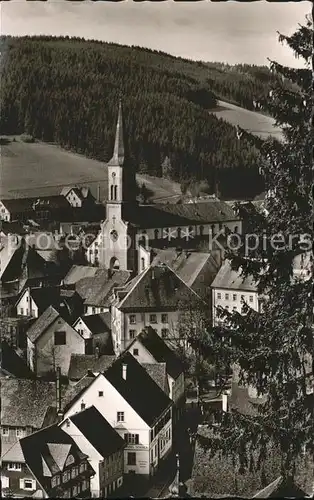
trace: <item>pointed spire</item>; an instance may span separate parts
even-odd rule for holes
[[[119,107],[117,123],[116,127],[116,131],[114,149],[113,155],[110,161],[109,160],[109,164],[122,166],[124,162],[124,146],[123,129],[123,125],[122,106],[121,97],[119,100]]]

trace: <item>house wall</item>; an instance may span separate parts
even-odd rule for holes
[[[148,476],[150,472],[150,428],[125,400],[103,375],[99,375],[76,402],[65,412],[65,419],[82,410],[81,404],[84,403],[86,408],[93,405],[119,434],[124,440],[124,433],[139,434],[139,444],[135,445],[127,444],[124,453],[124,473],[128,473],[133,470],[137,474]],[[128,452],[136,452],[136,465],[128,465]],[[124,422],[122,423],[117,421],[117,412],[124,412]],[[103,391],[103,396],[99,396],[99,391]]]
[[[137,268],[139,273],[143,272],[146,269],[150,266],[151,262],[151,260],[150,251],[146,250],[143,246],[139,245],[137,245],[138,250],[137,255],[138,253],[138,263]]]
[[[85,315],[99,314],[100,313],[105,312],[109,312],[109,308],[107,307],[103,307],[90,305],[86,305],[88,306],[85,306]]]
[[[36,304],[33,300],[31,296],[30,289],[26,289],[19,301],[17,302],[16,307],[17,315],[26,316],[30,316],[35,318],[39,318],[39,313],[38,308]]]
[[[106,497],[115,491],[122,486],[123,482],[124,466],[124,452],[125,451],[121,450],[106,458],[99,464],[100,470],[100,477],[104,478],[101,485],[102,496]]]
[[[81,335],[76,330],[60,317],[49,326],[45,332],[39,337],[36,343],[36,372],[39,376],[49,372],[59,365],[61,370],[61,374],[67,376],[70,363],[71,354],[85,354],[85,341]],[[54,333],[58,331],[66,331],[66,345],[54,345]]]
[[[40,486],[28,468],[25,463],[18,462],[14,462],[16,465],[19,464],[21,470],[8,470],[8,468],[12,462],[6,462],[2,460],[1,475],[1,495],[10,494],[11,498],[13,496],[22,498],[25,497],[32,497],[36,490],[38,489],[42,491]],[[32,484],[31,488],[25,488],[24,480],[30,480]],[[42,498],[47,497],[43,493]]]
[[[75,190],[70,190],[68,194],[67,193],[66,198],[72,207],[82,207],[82,201],[77,195],[74,191]]]
[[[100,250],[99,248],[101,244],[102,239],[102,235],[101,231],[100,231],[95,240],[90,244],[86,250],[86,258],[89,263],[93,265],[98,265],[100,261],[100,256],[99,252]]]
[[[11,215],[10,213],[1,201],[0,202],[0,220],[9,221],[11,221]]]
[[[107,204],[107,218],[101,226],[101,240],[99,248],[99,261],[101,265],[108,269],[112,267],[112,259],[117,259],[119,263],[119,270],[128,270],[128,226],[121,218],[121,206],[118,204]],[[112,230],[117,231],[118,235],[117,241],[113,241],[110,235]]]
[[[259,310],[258,293],[253,291],[248,291],[227,289],[223,289],[213,288],[212,293],[212,310],[213,324],[217,324],[217,320],[218,321],[216,308],[219,306],[226,308],[231,312],[235,310],[241,313],[242,307],[241,301],[243,296],[244,299],[251,308],[257,311]]]
[[[27,364],[31,370],[35,373],[36,371],[36,349],[34,344],[28,337],[27,339]]]
[[[120,354],[123,350],[124,345],[123,341],[124,321],[125,321],[124,314],[116,307],[112,305],[111,312],[111,327],[113,343],[114,349],[116,354]]]
[[[92,333],[81,318],[80,318],[74,323],[73,327],[84,339],[88,339],[92,337]]]
[[[124,322],[121,322],[121,327],[122,331],[121,336],[121,343],[122,349],[126,349],[130,342],[147,326],[153,327],[161,338],[172,338],[176,335],[179,319],[179,311],[165,311],[163,312],[133,312],[123,313],[124,318]],[[150,318],[151,313],[156,315],[156,323],[151,323]],[[168,337],[164,337],[162,334],[162,329],[168,330]],[[163,323],[162,318],[163,313],[167,315],[167,322]],[[135,316],[135,323],[131,323],[131,319],[130,316]],[[130,330],[134,330],[134,333],[130,333]]]

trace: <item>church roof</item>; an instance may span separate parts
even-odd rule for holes
[[[118,117],[117,121],[115,139],[114,150],[113,155],[107,165],[119,166],[123,166],[124,162],[124,145],[123,128],[122,105],[120,99],[119,106]]]

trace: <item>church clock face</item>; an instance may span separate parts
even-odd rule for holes
[[[110,232],[110,236],[112,240],[113,241],[115,241],[113,242],[117,241],[118,237],[118,234],[116,230],[114,229]]]

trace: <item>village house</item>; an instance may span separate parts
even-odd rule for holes
[[[30,317],[23,317],[19,316],[15,317],[16,316],[7,315],[7,311],[5,311],[5,315],[1,319],[1,337],[2,341],[7,341],[9,345],[10,345],[17,349],[25,349],[27,345],[26,332],[34,320],[34,318]]]
[[[88,374],[98,374],[107,370],[112,363],[116,360],[116,355],[101,355],[98,351],[94,354],[72,354],[71,357],[68,375],[69,382],[79,382],[82,378]]]
[[[107,312],[109,311],[113,297],[113,291],[115,287],[123,285],[129,280],[132,273],[127,271],[111,271],[111,270],[88,266],[83,266],[73,265],[63,280],[63,284],[65,287],[74,286],[76,291],[84,301],[84,314],[86,315],[93,314],[91,315]]]
[[[252,276],[245,277],[241,275],[241,270],[236,271],[232,270],[230,261],[226,260],[218,272],[212,283],[212,312],[213,324],[218,324],[220,320],[217,315],[217,307],[219,306],[230,312],[236,311],[241,313],[242,311],[243,302],[246,302],[248,306],[257,311],[259,310],[259,301],[257,285]]]
[[[77,319],[73,324],[73,328],[77,330],[83,337],[86,341],[86,354],[94,354],[97,347],[100,355],[113,355],[114,353],[111,332],[111,315],[109,311],[105,313],[101,313],[82,316]]]
[[[204,307],[204,303],[200,298],[175,272],[165,265],[151,266],[131,280],[124,286],[115,288],[115,298],[111,306],[111,328],[115,351],[117,354],[123,351],[146,326],[152,326],[163,340],[169,340],[178,337],[178,329],[180,318],[180,311],[191,308]]]
[[[91,480],[91,497],[106,497],[113,493],[118,494],[118,490],[123,485],[124,465],[124,449],[126,445],[125,441],[98,411],[94,406],[92,406],[84,410],[71,416],[60,424],[61,429],[71,436],[77,445],[87,456],[90,464],[95,472]]]
[[[4,199],[0,200],[0,218],[5,221],[10,222],[17,221],[26,222],[30,219],[43,223],[45,222],[62,219],[62,212],[70,207],[70,205],[64,196],[58,195],[51,196],[47,196],[38,198],[22,198]]]
[[[90,406],[94,406],[127,443],[124,454],[124,472],[129,478],[134,475],[147,479],[154,474],[162,462],[172,449],[172,402],[161,388],[154,381],[141,364],[136,361],[130,353],[126,353],[121,356],[103,373],[99,373],[90,384],[79,393],[64,409],[64,418],[66,419]]]
[[[185,404],[185,384],[183,366],[180,360],[174,351],[164,342],[153,328],[149,326],[139,333],[127,348],[127,351],[131,353],[139,363],[149,365],[149,363],[165,363],[169,387],[169,397],[174,401],[173,416],[173,423],[175,425],[182,415]]]
[[[85,340],[61,315],[54,307],[49,306],[45,311],[31,326],[27,332],[27,362],[32,371],[38,376],[51,375],[55,372],[57,367],[60,367],[62,375],[67,376],[69,369],[71,353],[85,354]]]
[[[20,440],[20,444],[27,468],[33,476],[33,481],[34,491],[37,487],[40,491],[35,496],[45,498],[69,498],[73,497],[82,498],[90,498],[91,494],[90,485],[91,478],[95,473],[90,464],[86,455],[80,449],[72,438],[57,425],[54,425],[44,428]]]
[[[60,194],[65,197],[69,204],[73,207],[77,207],[81,208],[85,205],[92,204],[96,201],[95,200],[88,187],[78,187],[68,186],[63,188]]]

